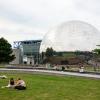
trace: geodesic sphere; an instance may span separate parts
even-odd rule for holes
[[[64,23],[63,23],[58,26],[55,27],[48,32],[47,32],[42,41],[40,49],[41,52],[46,50],[48,47],[52,47],[54,50],[59,51],[74,51],[78,50],[83,51],[90,51],[98,47],[95,45],[100,45],[100,33],[96,28],[89,24],[85,22],[79,21],[69,21]]]

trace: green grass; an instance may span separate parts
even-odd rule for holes
[[[26,81],[27,85],[27,90],[23,90],[21,91],[13,89],[4,88],[0,88],[0,100],[100,100],[100,81],[99,79],[85,78],[81,77],[63,76],[44,75],[27,74],[11,74],[7,73],[9,74],[4,74],[8,76],[8,79],[0,79],[0,87],[8,84],[8,80],[10,77],[14,77],[16,80],[19,76],[20,77]]]

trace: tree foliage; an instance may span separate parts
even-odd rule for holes
[[[3,38],[0,38],[0,63],[8,63],[14,59],[15,57],[16,56],[12,55],[12,51],[11,44],[9,44],[7,40]]]
[[[52,48],[51,46],[51,48],[47,48],[45,54],[45,55],[47,58],[50,57],[54,56],[55,52]]]
[[[100,49],[94,49],[93,52],[100,55]]]

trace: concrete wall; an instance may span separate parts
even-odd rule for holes
[[[34,65],[34,59],[32,57],[28,57],[27,60],[27,64],[30,65]]]
[[[11,54],[14,54],[16,58],[11,62],[9,63],[12,64],[21,64],[22,59],[21,54],[21,50],[19,49],[13,49],[13,53]]]

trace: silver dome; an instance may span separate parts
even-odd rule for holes
[[[73,51],[77,50],[86,51],[90,51],[96,48],[96,45],[100,44],[100,33],[96,28],[89,24],[81,21],[69,21],[65,23],[63,23],[60,25],[56,27],[55,27],[48,32],[47,33],[44,37],[41,44],[40,50],[41,52],[46,50],[46,48],[51,47],[55,50],[58,51]]]

